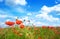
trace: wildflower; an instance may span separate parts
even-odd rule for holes
[[[22,21],[17,19],[16,21],[16,25],[17,23],[18,25],[22,23]]]
[[[38,37],[38,39],[43,39],[40,37]]]
[[[42,26],[43,29],[47,28],[45,27],[47,26]]]
[[[34,27],[34,30],[38,30],[38,28],[36,27]]]
[[[20,33],[19,36],[22,36],[24,34]]]
[[[20,33],[18,31],[14,30],[13,31],[14,33],[18,35]]]
[[[11,26],[15,24],[14,22],[10,21],[6,21],[5,24]]]
[[[26,28],[29,30],[32,28],[28,27]]]
[[[20,26],[20,28],[24,28],[25,27],[22,23]]]
[[[51,26],[48,26],[48,29],[53,29],[55,27]]]

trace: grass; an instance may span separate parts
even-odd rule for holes
[[[58,27],[54,28],[56,27],[53,28],[51,28],[45,27],[46,28],[38,27],[26,27],[22,29],[18,27],[15,27],[15,29],[11,28],[0,28],[0,39],[60,39],[60,28]]]

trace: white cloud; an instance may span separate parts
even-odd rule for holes
[[[34,22],[36,21],[31,19],[30,22],[31,24],[36,23]]]
[[[5,24],[2,22],[0,22],[0,25]]]
[[[31,16],[33,14],[29,12],[29,13],[26,14],[29,16]]]
[[[44,14],[39,14],[35,16],[38,18],[42,18],[51,22],[58,21],[59,21],[59,18],[56,18],[51,15],[50,15],[43,13]]]
[[[48,13],[52,11],[59,11],[60,13],[60,4],[59,4],[57,5],[56,5],[52,7],[48,7],[44,5],[41,9],[42,10],[38,12],[47,13]]]
[[[7,12],[3,10],[0,9],[0,14],[6,14]]]
[[[14,0],[5,0],[5,5],[12,6],[16,5],[14,4]]]
[[[27,4],[26,0],[6,0],[5,3],[6,5],[13,8],[12,10],[17,12],[18,13],[23,13],[27,12],[25,8],[21,7],[24,6]],[[18,6],[21,5],[23,6]]]
[[[40,22],[37,22],[34,24],[38,26],[41,25],[43,24]]]
[[[25,20],[23,23],[25,24],[23,25],[29,25],[28,18],[28,16],[25,16],[20,19]]]
[[[7,9],[7,11],[1,10],[0,11],[0,18],[5,18],[9,17],[9,15],[11,15]],[[8,13],[9,13],[9,14],[8,14]]]
[[[0,18],[5,18],[9,16],[6,15],[1,15],[0,13]]]
[[[44,25],[52,25],[55,26],[55,25],[60,25],[59,23],[60,23],[60,18],[55,18],[55,17],[53,17],[53,15],[49,15],[52,11],[57,11],[57,12],[60,12],[60,4],[56,5],[52,7],[48,7],[44,5],[43,7],[41,8],[41,10],[39,11],[39,14],[36,15],[36,17],[37,19],[43,19],[49,22],[49,23],[46,24],[46,22],[42,22],[42,23],[38,22],[36,24],[38,23],[38,24],[42,25],[43,23]],[[60,13],[56,15],[60,15]],[[49,24],[49,23],[51,23]]]
[[[8,16],[9,15],[4,15],[0,14],[0,18],[7,18]]]
[[[16,17],[17,16],[14,16],[6,14],[0,14],[0,19],[2,19],[3,17],[3,19],[7,18],[14,19],[15,21]]]
[[[24,25],[28,26],[29,24],[29,22],[24,22]]]
[[[35,24],[35,20],[30,20],[30,21],[29,23],[27,19],[24,23],[24,24],[28,26],[33,26],[31,25]]]
[[[50,8],[56,11],[59,11],[60,13],[60,4],[57,5],[53,7]]]
[[[3,28],[10,27],[6,25],[5,22],[0,22],[0,28]]]
[[[20,13],[26,13],[27,12],[26,9],[22,8],[23,7],[17,7],[19,8],[15,8],[15,12],[16,11]]]
[[[0,22],[0,28],[4,28],[5,27],[5,23],[4,22]]]
[[[49,21],[59,21],[59,18],[56,18],[51,15],[47,15],[51,12],[54,11],[60,11],[60,4],[56,5],[52,7],[43,6],[39,12],[42,14],[37,14],[36,16],[37,18],[41,18],[45,19]]]
[[[27,20],[29,19],[28,16],[24,16],[24,17],[21,18]]]
[[[5,20],[8,21],[12,21],[9,19]]]
[[[8,18],[16,19],[18,17],[13,15],[12,16],[12,12],[11,14],[9,10],[5,11],[4,10],[0,10],[0,19],[3,18],[3,19]]]
[[[27,4],[26,0],[15,0],[15,4],[18,5],[18,4],[21,5],[26,5]]]
[[[41,12],[47,14],[53,10],[51,8],[44,5],[39,12]]]
[[[11,6],[20,5],[26,5],[27,4],[26,0],[7,0],[5,1],[6,5],[13,5]]]
[[[50,24],[46,23],[37,21],[38,22],[33,23],[37,26],[41,26],[44,25],[48,26]]]

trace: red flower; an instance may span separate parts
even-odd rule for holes
[[[6,22],[5,23],[5,24],[11,26],[15,24],[14,22],[8,21]]]
[[[43,39],[40,37],[38,37],[38,39]]]
[[[22,23],[22,21],[20,20],[16,20],[16,24],[18,24],[18,25]]]
[[[56,29],[52,26],[48,26],[49,29]]]
[[[38,28],[36,27],[34,27],[34,30],[38,30]]]
[[[20,26],[20,28],[24,28],[25,27],[22,23]]]
[[[47,26],[42,26],[43,29],[47,28],[45,27]]]

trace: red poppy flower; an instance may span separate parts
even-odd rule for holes
[[[34,30],[38,30],[38,28],[36,27],[34,27]]]
[[[51,26],[48,26],[49,29],[53,29],[55,27]]]
[[[5,23],[5,24],[11,26],[15,24],[14,22],[8,21],[6,22]]]
[[[20,28],[24,28],[25,27],[22,23],[20,26]]]
[[[38,39],[43,39],[40,37],[38,37]]]
[[[47,26],[42,26],[43,29],[47,28],[45,27]]]
[[[18,24],[18,25],[22,23],[22,21],[20,20],[16,20],[16,24]]]

